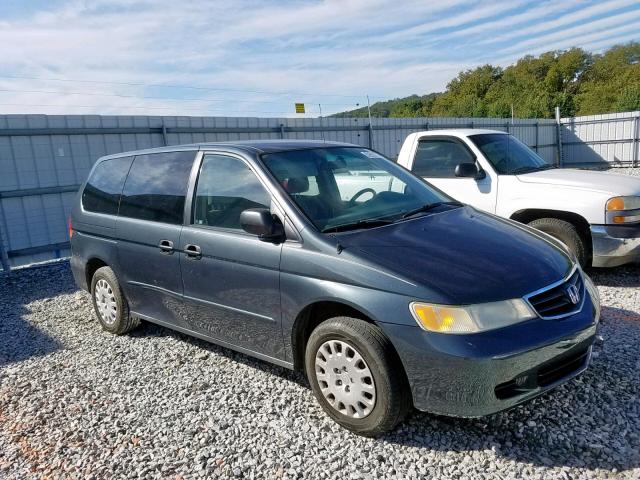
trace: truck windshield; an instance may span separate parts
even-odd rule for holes
[[[521,174],[553,168],[556,167],[543,159],[527,146],[511,135],[505,134],[478,134],[469,136],[471,140],[480,150],[498,173],[508,175]]]
[[[324,232],[335,232],[353,229],[370,228],[401,220],[406,213],[431,212],[440,208],[454,208],[449,197],[376,152],[360,147],[328,147],[264,154],[261,159],[286,192],[317,228]]]

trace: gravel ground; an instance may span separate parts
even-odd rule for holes
[[[477,420],[451,419],[416,413],[386,438],[364,439],[339,428],[320,410],[303,376],[148,323],[133,333],[119,338],[100,331],[87,293],[75,289],[67,262],[15,271],[10,278],[0,278],[0,478],[227,478],[539,478],[640,478],[640,267],[630,267],[592,273],[603,298],[603,344],[597,346],[592,366],[583,376],[530,403],[508,412]]]

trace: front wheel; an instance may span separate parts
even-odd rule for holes
[[[583,239],[574,225],[566,221],[555,218],[542,218],[531,221],[528,225],[550,235],[565,244],[573,254],[574,253],[581,266],[586,267],[588,262],[587,247]]]
[[[323,322],[311,333],[306,349],[305,362],[306,372],[315,396],[325,412],[340,425],[362,436],[376,436],[391,430],[405,417],[411,406],[411,397],[403,369],[388,339],[378,327],[362,320],[345,317],[338,317]]]

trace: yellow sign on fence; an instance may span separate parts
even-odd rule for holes
[[[304,114],[305,112],[305,104],[303,103],[295,103],[295,112]]]

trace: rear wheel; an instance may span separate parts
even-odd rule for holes
[[[531,221],[528,225],[552,236],[565,244],[575,255],[581,265],[586,268],[588,259],[586,243],[579,233],[577,229],[573,224],[566,221],[555,218],[542,218]]]
[[[402,367],[389,341],[378,327],[362,320],[345,317],[338,317],[323,322],[311,334],[307,345],[305,359],[306,373],[316,397],[325,412],[340,425],[358,434],[366,436],[376,436],[393,429],[407,414],[411,406],[411,396]]]
[[[137,318],[131,316],[126,299],[123,295],[116,277],[111,268],[107,267],[101,267],[94,273],[91,284],[91,292],[94,308],[99,321],[103,329],[114,334],[123,334],[128,332],[138,326],[139,322]]]

